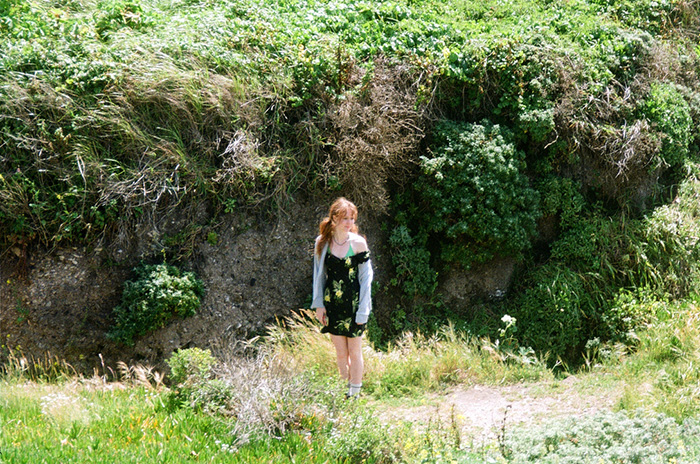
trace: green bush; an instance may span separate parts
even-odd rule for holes
[[[693,123],[689,105],[676,87],[672,84],[661,83],[657,82],[652,85],[648,98],[640,104],[638,109],[640,116],[647,119],[658,133],[662,140],[660,158],[667,166],[677,167],[684,162],[689,152],[689,147],[693,140]]]
[[[11,14],[26,13],[29,9],[29,3],[17,0],[0,0],[0,15],[5,16],[10,16]]]
[[[167,264],[149,265],[141,265],[134,269],[135,278],[125,282],[121,303],[113,309],[113,313],[115,321],[114,326],[108,336],[125,344],[132,344],[134,338],[163,327],[174,317],[186,317],[194,315],[200,306],[204,290],[202,282],[191,272],[182,272],[175,267]]]
[[[700,236],[700,223],[697,219],[700,214],[700,206],[697,200],[700,193],[700,172],[697,165],[691,164],[686,166],[689,171],[688,178],[678,186],[678,191],[673,203],[659,207],[641,222],[639,236],[634,242],[632,252],[638,275],[635,285],[651,287],[660,294],[668,294],[675,298],[680,298],[700,290],[700,247],[698,247],[698,236]]]
[[[539,213],[538,205],[539,201],[538,194],[530,185],[523,171],[525,167],[524,153],[515,148],[510,131],[487,121],[477,124],[459,123],[446,121],[436,126],[432,154],[421,158],[422,173],[415,182],[415,188],[423,209],[420,227],[439,240],[441,247],[441,259],[448,262],[458,262],[468,269],[472,264],[485,262],[498,255],[517,255],[529,247]]]
[[[171,370],[171,378],[174,384],[182,384],[192,377],[200,379],[207,379],[211,376],[212,368],[217,364],[217,359],[212,355],[210,350],[204,350],[196,348],[181,349],[172,354],[166,361]]]
[[[642,259],[645,249],[632,247],[641,239],[641,222],[633,220],[618,221],[599,212],[580,211],[574,206],[571,218],[561,222],[566,227],[550,246],[549,261],[527,273],[515,293],[513,312],[523,329],[519,338],[522,344],[550,354],[550,360],[562,359],[568,362],[575,362],[587,340],[597,338],[605,342],[627,340],[629,335],[645,317],[640,314],[632,314],[634,308],[623,304],[626,289],[637,285],[652,284],[645,274],[651,266]],[[614,314],[609,312],[611,307],[617,308]],[[623,299],[616,303],[617,296]]]
[[[547,354],[550,361],[561,359],[567,361],[575,357],[589,336],[585,313],[592,305],[583,276],[557,263],[540,267],[531,276],[532,285],[516,298],[513,308],[508,312],[517,318],[519,330],[518,340],[521,346],[530,347],[541,353]]]
[[[625,24],[654,33],[667,33],[688,20],[682,10],[693,11],[693,6],[688,6],[686,2],[669,0],[594,0],[591,2],[604,6],[604,11]]]
[[[602,412],[593,416],[569,418],[564,420],[553,421],[543,426],[529,428],[513,433],[507,433],[502,444],[503,453],[511,463],[575,463],[579,464],[610,463],[678,463],[688,464],[698,462],[698,434],[700,430],[698,422],[694,420],[679,424],[669,417],[659,414],[649,416],[641,412],[635,414]]]
[[[150,25],[153,21],[144,11],[141,5],[138,1],[122,0],[111,0],[101,4],[99,13],[96,17],[96,31],[100,37],[107,38],[109,34],[122,28],[127,27],[134,29],[138,29]]]
[[[219,362],[212,354],[210,350],[204,350],[196,348],[181,349],[174,353],[166,361],[171,370],[171,377],[174,387],[168,398],[169,406],[174,409],[184,407],[207,413],[222,413],[230,407],[230,401],[234,394],[229,384],[222,379],[215,377],[213,369]]]
[[[538,182],[537,187],[541,200],[541,209],[543,216],[557,215],[559,227],[566,228],[574,224],[585,207],[586,202],[580,191],[580,185],[570,179],[555,176],[546,176]]]
[[[697,291],[699,274],[697,238],[699,234],[697,196],[700,189],[695,165],[688,165],[688,179],[678,186],[676,199],[672,204],[659,207],[645,218],[633,219],[621,214],[609,215],[600,208],[584,208],[575,195],[565,200],[568,182],[550,182],[539,187],[544,199],[542,209],[549,215],[560,211],[560,231],[557,240],[549,245],[548,261],[525,272],[512,291],[512,314],[518,318],[520,343],[562,358],[575,355],[588,340],[635,342],[633,333],[653,318],[659,304],[669,298],[682,298]]]
[[[408,227],[404,225],[398,225],[392,232],[389,238],[392,252],[392,261],[397,276],[392,280],[392,284],[400,287],[407,296],[412,299],[420,295],[430,297],[437,287],[437,273],[430,265],[430,253],[426,248],[425,239],[413,237]]]
[[[621,289],[612,301],[609,309],[602,314],[602,323],[610,332],[610,338],[614,341],[621,341],[628,344],[634,344],[636,337],[636,331],[653,321],[656,317],[659,310],[664,307],[664,303],[647,287],[631,289]]]

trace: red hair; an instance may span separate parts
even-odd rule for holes
[[[357,218],[358,211],[356,206],[350,201],[343,197],[340,197],[334,201],[330,208],[328,216],[321,221],[319,227],[319,233],[320,237],[315,250],[318,255],[321,255],[322,251],[332,238],[333,230],[338,223],[347,216],[350,215]],[[351,228],[351,232],[356,233],[360,232],[356,224]]]

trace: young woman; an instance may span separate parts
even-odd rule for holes
[[[331,206],[328,216],[321,221],[314,252],[313,289],[312,308],[316,309],[316,317],[323,326],[322,333],[331,333],[331,338],[336,350],[337,364],[341,377],[348,380],[348,397],[353,397],[359,394],[363,375],[362,336],[371,310],[371,287],[373,272],[366,240],[358,234],[356,205],[344,198],[338,198]]]

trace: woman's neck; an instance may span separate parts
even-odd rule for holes
[[[341,246],[345,245],[348,241],[350,236],[349,233],[345,232],[346,233],[336,231],[332,233],[332,238],[336,245]]]

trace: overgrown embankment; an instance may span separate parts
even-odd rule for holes
[[[109,461],[159,462],[165,459],[174,463],[198,461],[245,463],[291,462],[444,463],[599,463],[696,463],[700,454],[697,365],[700,354],[699,308],[697,299],[675,304],[658,304],[649,328],[639,333],[639,346],[633,352],[618,344],[611,352],[589,350],[583,369],[566,373],[548,369],[543,359],[509,345],[507,337],[494,341],[466,336],[449,327],[430,337],[410,333],[382,353],[365,345],[366,369],[361,397],[346,401],[347,384],[336,375],[332,342],[314,325],[311,312],[286,319],[284,326],[271,326],[264,337],[247,342],[234,354],[229,346],[219,346],[215,353],[197,348],[179,350],[168,358],[168,376],[147,366],[120,363],[115,371],[102,365],[90,376],[77,376],[68,364],[51,359],[35,364],[16,356],[0,367],[0,457],[11,463]]]
[[[700,19],[695,4],[686,2],[567,1],[459,2],[416,1],[346,2],[262,2],[251,0],[193,2],[73,0],[62,4],[0,0],[0,132],[0,230],[3,264],[2,334],[21,334],[16,344],[31,345],[33,327],[55,321],[75,328],[79,318],[89,334],[72,332],[71,339],[98,338],[109,330],[111,308],[119,304],[121,284],[137,261],[166,261],[204,275],[204,314],[191,331],[182,322],[154,352],[146,341],[138,356],[160,356],[182,345],[207,343],[207,326],[225,325],[237,334],[304,304],[308,239],[329,198],[344,194],[359,204],[382,272],[369,336],[380,346],[409,329],[435,330],[448,318],[472,332],[497,335],[503,315],[517,321],[517,343],[574,362],[589,344],[632,340],[627,334],[648,318],[635,303],[679,298],[697,290],[696,129],[700,121],[699,60],[693,38]],[[83,249],[74,260],[92,267],[73,293],[30,284],[54,271],[50,250]],[[259,303],[260,283],[273,273],[295,277],[286,296]],[[54,311],[49,306],[75,293],[79,296]],[[240,259],[255,261],[242,267],[216,268]],[[91,281],[102,279],[102,288],[88,299]],[[279,247],[292,249],[291,257],[280,256]]]

